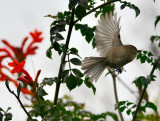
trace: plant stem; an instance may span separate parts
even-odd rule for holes
[[[74,7],[72,10],[71,18],[69,26],[69,28],[68,32],[65,46],[65,50],[67,50],[69,45],[71,34],[74,24]],[[65,65],[64,61],[65,63],[66,53],[63,52],[63,56],[62,54],[60,69],[59,67],[58,79],[61,80],[61,75],[64,69]],[[61,82],[60,81],[56,83],[56,87],[54,101],[54,105],[58,104],[57,103],[59,92]]]
[[[20,104],[22,108],[29,118],[32,120],[32,118],[25,108],[20,99],[19,96],[17,96],[14,92],[13,90],[12,92],[9,86],[9,82],[10,81],[6,80],[5,84],[9,92],[15,96]]]
[[[145,93],[148,86],[148,83],[144,88],[141,95],[138,103],[137,106],[135,113],[133,117],[133,121],[135,121],[136,120],[139,109],[141,103]],[[153,75],[154,72],[158,65],[160,58],[160,56],[157,61],[158,62],[154,62],[156,63],[154,64],[152,69],[150,73],[150,76]]]
[[[113,79],[114,92],[115,96],[116,103],[117,105],[119,101],[118,98],[117,90],[116,83],[116,75],[113,73],[111,74]],[[118,108],[118,112],[121,119],[121,121],[124,121],[123,116],[121,112],[119,106]]]
[[[98,6],[87,12],[85,16],[83,16],[83,18],[91,13],[104,6],[115,2],[119,1],[121,0],[112,0],[114,1],[105,2],[105,3]],[[74,24],[78,22],[80,19],[78,19],[74,21]]]

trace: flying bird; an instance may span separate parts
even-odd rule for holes
[[[132,61],[136,57],[137,53],[137,49],[135,46],[131,45],[123,45],[121,41],[120,34],[120,27],[119,22],[120,24],[120,17],[117,21],[117,15],[115,14],[110,13],[109,16],[107,12],[104,17],[102,14],[99,21],[98,20],[98,25],[96,26],[95,35],[95,40],[97,51],[99,52],[100,56],[101,57],[86,57],[82,62],[82,70],[84,70],[84,74],[88,77],[91,82],[93,81],[97,81],[98,80],[100,76],[106,68],[113,69],[118,71],[118,73],[121,73],[122,71],[123,66]]]

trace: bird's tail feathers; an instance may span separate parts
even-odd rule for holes
[[[102,74],[106,67],[105,60],[107,58],[101,57],[86,57],[83,61],[82,66],[82,70],[86,70],[84,72],[85,75],[86,73],[86,77],[90,77],[90,78],[89,80],[93,82],[95,80],[96,82],[99,78],[101,74]]]

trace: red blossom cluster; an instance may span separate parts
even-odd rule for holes
[[[2,43],[7,46],[6,47],[0,48],[0,81],[6,81],[4,80],[9,79],[9,81],[13,82],[16,87],[18,87],[18,80],[23,82],[31,86],[33,83],[34,82],[32,78],[29,74],[25,69],[23,69],[25,62],[25,60],[28,55],[32,55],[36,54],[35,50],[39,47],[34,44],[42,42],[43,38],[42,39],[41,34],[43,33],[36,30],[34,32],[30,32],[30,37],[31,35],[32,40],[27,46],[26,43],[28,41],[28,37],[25,37],[20,47],[16,47],[11,45],[8,41],[4,40],[2,40]],[[3,71],[4,69],[9,71],[9,72],[13,74],[14,73],[22,73],[26,75],[22,75],[15,80],[10,77]],[[12,67],[14,68],[11,70],[6,66],[2,64],[2,61],[5,61],[6,58],[9,58],[14,61],[10,63],[7,64]],[[21,88],[21,91],[25,94],[34,95],[32,91],[26,88]],[[38,71],[37,74],[35,81],[37,84],[37,80],[40,73],[40,71]]]

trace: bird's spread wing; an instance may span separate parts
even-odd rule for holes
[[[113,48],[117,46],[122,45],[122,43],[120,39],[120,26],[119,28],[120,17],[117,22],[117,15],[112,16],[112,13],[109,14],[109,16],[107,12],[104,18],[104,16],[101,16],[101,21],[98,21],[98,26],[96,26],[95,37],[95,41],[97,50],[100,54],[100,56],[105,57],[107,55],[108,51],[109,51]]]

